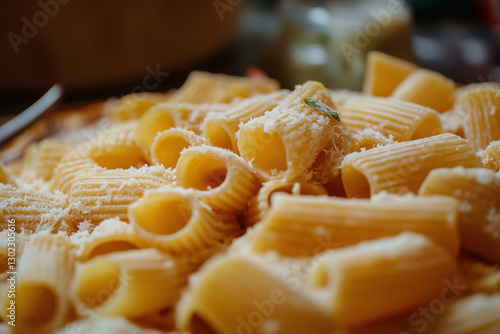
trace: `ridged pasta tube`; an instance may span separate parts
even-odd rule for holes
[[[176,187],[174,188],[165,188],[146,192],[143,198],[132,204],[129,208],[129,218],[132,225],[145,246],[152,246],[174,255],[180,255],[191,254],[203,260],[205,256],[219,250],[233,238],[243,234],[234,216],[215,212],[198,198],[193,190]]]
[[[455,96],[455,84],[452,80],[447,78],[439,73],[425,69],[417,69],[407,76],[396,88],[391,96],[396,99],[404,101],[411,102],[434,109],[438,112],[444,112],[453,108]]]
[[[454,258],[445,250],[427,238],[417,233],[406,232],[394,237],[379,239],[325,254],[320,254],[319,263],[313,275],[313,284],[327,299],[327,304],[335,320],[344,327],[350,328],[357,327],[408,311],[434,298],[439,297],[441,292],[447,287],[446,282],[450,283],[458,279],[458,270]]]
[[[468,168],[459,167],[451,169],[445,168],[431,171],[418,193],[425,196],[432,195],[443,195],[456,198],[460,203],[458,224],[462,246],[466,249],[493,261],[500,262],[500,175],[488,169],[480,168]]]
[[[178,128],[173,128],[159,133],[155,138],[151,150],[152,162],[157,165],[162,165],[166,168],[175,168],[179,159],[181,151],[185,148],[195,146],[201,146],[207,143],[206,139],[189,130]]]
[[[290,182],[298,178],[316,180],[324,184],[334,178],[339,172],[341,162],[344,155],[350,151],[352,135],[344,128],[342,124],[326,113],[306,104],[303,99],[310,98],[334,108],[330,92],[319,82],[310,81],[298,87],[271,111],[262,116],[254,118],[241,126],[238,141],[238,147],[241,157],[250,163],[261,180],[285,178]]]
[[[16,281],[15,311],[16,321],[15,331],[21,333],[41,333],[48,332],[62,325],[68,320],[70,301],[68,289],[73,274],[74,256],[71,244],[66,236],[44,233],[40,233],[33,236],[26,245],[19,263]],[[6,310],[10,303],[10,299],[7,294],[2,294],[2,310]],[[1,314],[4,321],[10,321],[2,311]]]
[[[350,98],[344,106],[342,110],[342,120],[350,130],[357,132],[370,128],[383,134],[388,137],[391,136],[397,141],[406,141],[428,137],[434,135],[440,134],[442,130],[441,122],[438,113],[432,109],[408,102],[401,101],[393,99],[366,97]]]
[[[362,241],[371,240],[396,235],[405,231],[411,231],[422,234],[435,241],[452,254],[457,255],[459,250],[459,239],[457,223],[458,211],[458,201],[444,196],[422,198],[412,195],[401,197],[397,196],[381,195],[371,199],[347,199],[322,196],[293,196],[285,194],[275,194],[272,199],[272,206],[269,212],[258,226],[254,238],[254,249],[259,252],[272,250],[286,256],[300,257],[305,256],[312,256],[326,249],[343,247],[356,244]]]
[[[479,167],[480,163],[468,143],[462,138],[452,134],[447,133],[439,135],[412,141],[393,144],[347,155],[343,161],[342,170],[342,177],[345,189],[348,197],[368,197],[379,192],[384,191],[395,193],[417,192],[423,182],[430,171],[436,168],[461,166],[468,167]]]
[[[195,189],[199,197],[212,207],[218,209],[237,215],[242,214],[247,207],[249,199],[256,194],[261,184],[248,165],[243,159],[234,153],[221,148],[208,146],[200,146],[198,147],[191,147],[182,151],[176,167],[176,173],[179,184],[186,188],[191,188]]]
[[[203,127],[203,135],[210,141],[211,145],[228,149],[239,155],[239,151],[237,145],[237,133],[239,130],[239,124],[244,123],[255,117],[259,117],[267,111],[271,110],[279,104],[290,91],[285,90],[281,90],[266,95],[260,94],[249,98],[221,113],[209,113],[205,119]]]
[[[164,186],[174,184],[175,178],[171,170],[167,170],[160,166],[145,167],[138,169],[134,168],[124,169],[114,169],[110,170],[98,167],[86,169],[77,173],[74,179],[69,196],[69,204],[72,216],[77,220],[82,221],[86,220],[91,222],[97,224],[106,219],[117,217],[124,221],[128,221],[127,210],[129,204],[141,198],[145,190],[150,189],[155,189]]]

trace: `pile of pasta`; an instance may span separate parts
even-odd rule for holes
[[[330,91],[319,82],[307,81],[290,92],[266,76],[238,77],[194,71],[179,90],[166,94],[142,93],[123,96],[111,108],[104,124],[88,140],[74,143],[51,137],[29,147],[20,164],[0,165],[1,258],[2,285],[0,295],[2,330],[14,333],[262,333],[500,333],[500,84],[482,83],[460,87],[442,75],[377,51],[368,55],[364,92]],[[11,305],[7,244],[9,228],[16,231],[16,256],[15,327],[8,325]]]

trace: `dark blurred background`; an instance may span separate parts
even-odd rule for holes
[[[15,114],[30,105],[54,83],[62,83],[66,91],[65,102],[100,99],[140,91],[164,91],[180,86],[189,72],[194,69],[243,75],[253,66],[257,66],[289,88],[308,79],[320,80],[332,89],[361,89],[365,55],[369,50],[376,49],[413,61],[424,67],[438,71],[460,83],[487,81],[500,81],[500,0],[420,0],[406,1],[404,6],[399,0],[179,0],[147,0],[143,1],[121,0],[26,0],[22,1],[0,0],[0,106],[0,115]]]

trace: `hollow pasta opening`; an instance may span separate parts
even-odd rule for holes
[[[197,313],[194,313],[190,321],[189,327],[192,334],[217,334],[218,332],[204,319]]]
[[[258,129],[253,134],[252,144],[246,144],[246,160],[251,161],[254,166],[270,175],[275,175],[277,173],[282,172],[287,170],[287,157],[285,145],[281,137],[276,133],[271,134],[264,132],[264,129]]]
[[[192,209],[190,203],[185,199],[179,196],[171,195],[155,194],[155,196],[148,197],[135,207],[132,212],[138,225],[148,232],[160,235],[168,235],[173,234],[184,228],[188,223],[192,215]]]
[[[210,190],[219,187],[225,180],[228,172],[226,163],[222,160],[212,157],[204,155],[193,157],[184,167],[183,172],[181,177],[185,186],[189,188],[193,188],[199,190]]]
[[[46,325],[52,321],[56,313],[58,302],[56,294],[51,288],[43,285],[34,284],[32,285],[26,285],[19,288],[16,298],[17,316],[17,322],[27,327],[40,327]]]
[[[175,122],[171,115],[164,110],[160,109],[153,109],[146,112],[139,123],[136,130],[136,136],[139,141],[145,148],[150,149],[153,143],[155,138],[158,133],[171,128],[175,126]]]
[[[428,114],[425,118],[417,128],[413,134],[411,140],[415,140],[432,136],[442,133],[442,126],[441,122],[439,118],[436,114]]]
[[[371,192],[370,185],[365,175],[353,167],[349,166],[345,166],[342,171],[342,177],[344,188],[348,198],[354,197],[357,198],[370,198]]]
[[[114,241],[106,242],[97,246],[93,248],[88,257],[88,259],[91,259],[99,255],[110,254],[108,253],[116,252],[132,250],[139,249],[136,245],[132,243],[127,241],[123,241],[119,240],[120,241]]]
[[[156,156],[158,163],[163,164],[165,168],[175,168],[176,165],[180,156],[180,152],[185,148],[190,146],[189,142],[182,138],[172,136],[172,137],[163,138],[160,142],[156,142],[152,149],[152,150]]]
[[[212,122],[208,122],[205,127],[205,134],[204,132],[205,137],[209,139],[211,144],[215,146],[230,150],[234,152],[235,151],[231,137],[227,131],[222,127]]]
[[[107,302],[121,285],[121,273],[119,267],[114,262],[108,261],[98,261],[93,263],[90,267],[86,267],[80,274],[77,289],[77,297],[87,308],[98,308]]]

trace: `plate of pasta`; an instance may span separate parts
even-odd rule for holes
[[[231,333],[254,334],[303,333],[500,333],[500,84],[482,83],[461,86],[441,74],[379,52],[370,52],[368,58],[363,92],[329,91],[321,82],[307,81],[290,90],[282,89],[276,80],[263,76],[241,77],[194,71],[177,91],[166,93],[134,93],[107,102],[94,125],[81,129],[88,138],[70,141],[50,136],[29,146],[20,161],[0,164],[0,276],[1,333]]]

